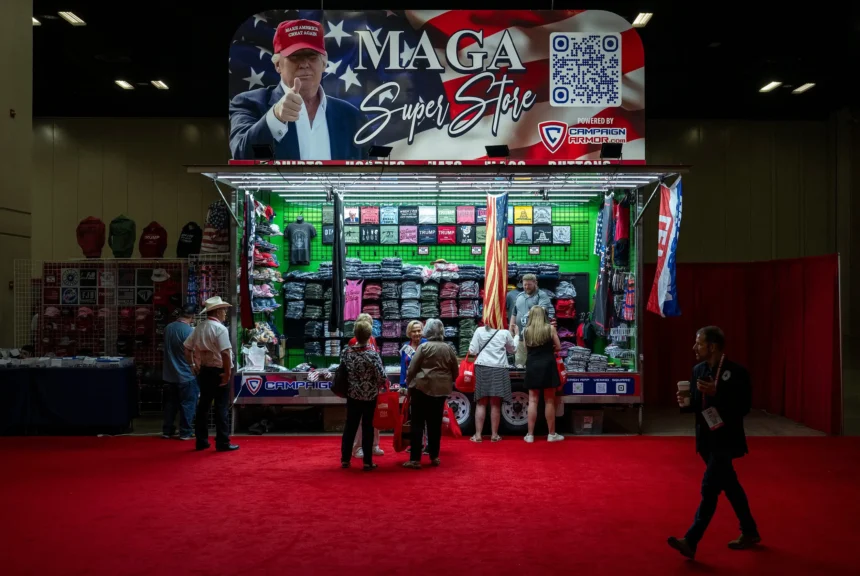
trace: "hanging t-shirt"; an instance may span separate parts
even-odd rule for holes
[[[487,206],[477,206],[476,209],[476,224],[486,224],[487,220]]]
[[[480,245],[485,244],[486,240],[486,226],[475,226],[475,243]]]
[[[533,233],[532,226],[515,226],[515,244],[520,245],[526,245],[532,243]]]
[[[310,260],[310,241],[317,236],[316,230],[313,225],[303,221],[304,222],[293,222],[288,225],[286,232],[290,245],[290,264],[294,265],[309,264]]]
[[[402,225],[417,225],[419,217],[419,208],[416,206],[400,206],[398,213],[399,223]]]
[[[625,240],[629,239],[630,223],[630,211],[629,204],[626,200],[620,203],[616,203],[614,207],[615,227],[615,241]]]
[[[456,244],[457,236],[456,226],[439,226],[438,229],[438,239],[437,237],[438,244]]]
[[[475,224],[475,206],[458,206],[456,210],[457,210],[457,224]]]
[[[533,206],[533,224],[552,224],[552,206],[546,206],[542,205],[540,206]]]
[[[380,226],[380,244],[397,244],[399,240],[399,226]]]
[[[419,224],[436,224],[437,219],[436,210],[436,206],[419,206]]]
[[[334,224],[334,210],[333,206],[324,206],[322,210],[322,224]]]
[[[533,244],[553,244],[553,230],[552,226],[546,225],[535,225],[533,228]]]
[[[325,245],[329,245],[333,244],[334,238],[334,225],[323,225],[323,232],[322,243]]]
[[[457,225],[457,244],[476,244],[476,238],[475,231],[476,227],[473,225]]]
[[[533,220],[533,206],[514,206],[514,224],[532,224]]]
[[[345,290],[344,321],[355,321],[361,312],[363,280],[346,280]]]
[[[362,206],[361,209],[361,224],[379,224],[379,220],[380,216],[378,206]]]
[[[384,225],[393,225],[398,223],[398,206],[381,206],[380,209],[380,223]]]
[[[433,245],[437,244],[437,229],[435,225],[421,225],[418,229],[418,244]]]
[[[457,221],[457,208],[453,206],[439,206],[437,213],[437,218],[438,224],[455,224]]]
[[[344,234],[345,244],[360,244],[360,226],[344,226]]]
[[[417,244],[418,238],[418,226],[400,226],[399,231],[399,238],[400,244]],[[401,214],[401,222],[402,220],[402,212]]]
[[[344,222],[348,224],[360,224],[360,209],[357,207],[348,207],[344,209]]]
[[[360,243],[365,245],[380,244],[380,233],[379,226],[361,226],[360,235]]]

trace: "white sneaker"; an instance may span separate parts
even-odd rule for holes
[[[378,445],[373,447],[373,455],[376,456],[384,456],[385,452]]]
[[[359,448],[355,449],[353,455],[355,458],[362,459],[364,455],[362,447],[357,447]]]
[[[527,443],[533,443],[534,441],[534,435],[530,434],[528,434],[524,437],[524,441]]]
[[[553,434],[548,435],[548,442],[557,442],[564,441],[565,437],[559,434],[555,433]]]

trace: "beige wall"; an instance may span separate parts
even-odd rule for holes
[[[32,134],[32,0],[3,0],[0,4],[0,95],[0,257],[0,346],[11,345],[14,331],[13,294],[8,285],[13,279],[13,259],[27,257],[31,246],[30,149]]]
[[[213,183],[202,176],[187,174],[184,166],[192,164],[225,164],[228,158],[225,123],[215,119],[176,120],[172,119],[38,119],[34,123],[32,194],[35,227],[32,258],[37,260],[83,258],[75,236],[76,225],[89,215],[101,218],[107,227],[116,216],[123,214],[135,221],[138,235],[152,220],[160,223],[168,232],[168,247],[164,257],[174,257],[180,229],[189,221],[195,221],[202,226],[208,205],[219,197]],[[113,257],[107,243],[101,255],[105,258]],[[134,257],[140,257],[136,247]]]

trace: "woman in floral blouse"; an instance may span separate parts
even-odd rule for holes
[[[341,362],[346,364],[349,380],[349,387],[347,393],[347,417],[342,440],[342,468],[349,468],[353,441],[360,422],[362,431],[362,445],[367,446],[372,445],[374,432],[373,419],[379,388],[385,385],[387,380],[379,353],[367,346],[373,330],[369,322],[356,322],[354,332],[357,343],[344,349],[341,355]],[[372,462],[373,450],[364,450],[363,458],[365,471],[372,470],[378,466]]]

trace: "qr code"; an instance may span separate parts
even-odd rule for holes
[[[551,106],[560,107],[620,106],[622,86],[621,81],[621,45],[620,34],[614,33],[597,34],[593,33],[551,33],[550,38],[550,74]]]

